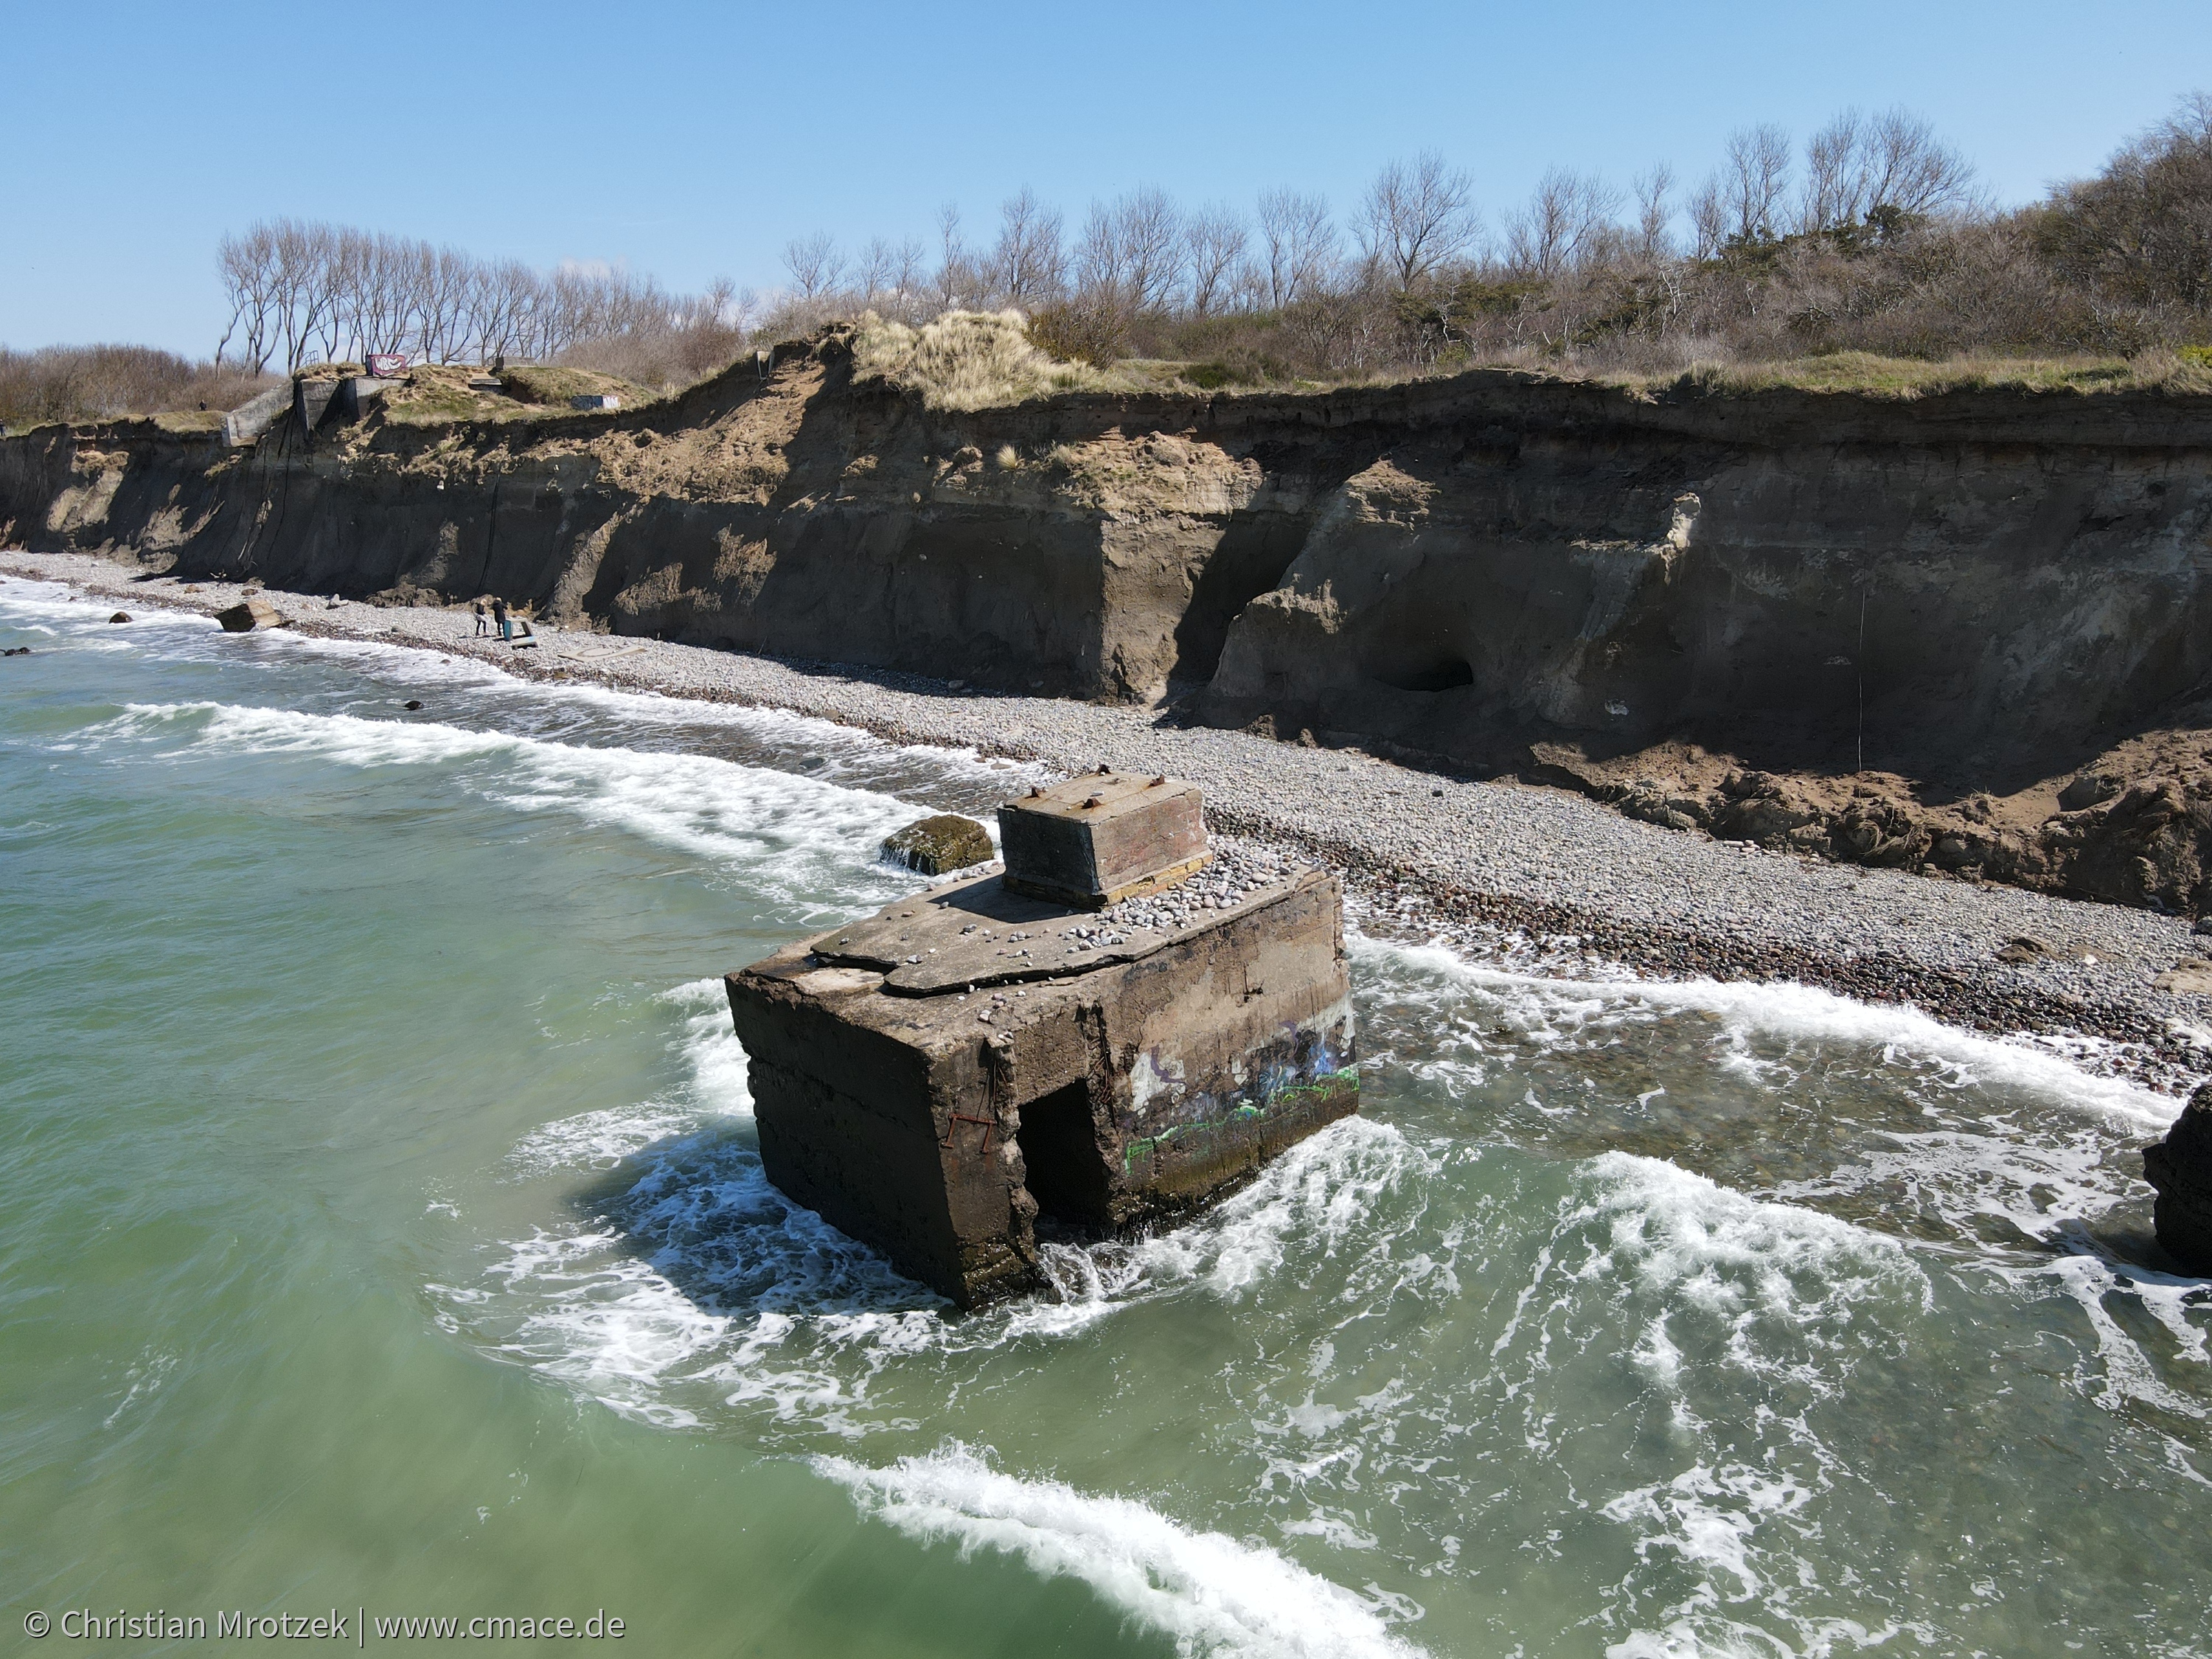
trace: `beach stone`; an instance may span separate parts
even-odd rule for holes
[[[973,819],[956,814],[939,814],[918,820],[884,839],[880,847],[884,854],[923,874],[936,876],[989,861],[996,855],[986,828]]]
[[[119,611],[111,615],[108,620],[111,624],[131,623],[133,619],[129,613]]]
[[[2102,804],[2121,793],[2124,784],[2122,780],[2108,775],[2085,773],[2074,777],[2060,792],[2058,801],[2063,811],[2079,811]]]
[[[2191,1273],[2212,1274],[2212,1083],[2199,1086],[2163,1140],[2143,1149],[2145,1176],[2158,1195],[2154,1207],[2154,1224],[2159,1243]]]
[[[225,631],[237,633],[283,626],[285,620],[272,605],[257,596],[215,614],[216,618]]]

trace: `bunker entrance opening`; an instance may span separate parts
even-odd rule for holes
[[[1025,1164],[1025,1186],[1038,1206],[1040,1220],[1086,1234],[1110,1227],[1109,1176],[1093,1126],[1086,1083],[1079,1080],[1022,1106],[1017,1142]]]

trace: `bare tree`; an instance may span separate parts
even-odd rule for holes
[[[1133,316],[1162,308],[1178,283],[1183,255],[1180,215],[1163,191],[1146,185],[1109,205],[1094,203],[1075,249],[1074,262],[1076,289],[1085,305]]]
[[[1190,311],[1202,319],[1213,314],[1228,299],[1237,270],[1243,262],[1249,235],[1243,220],[1228,205],[1211,204],[1191,216],[1185,222],[1183,258],[1188,273]]]
[[[1633,247],[1638,257],[1647,264],[1665,258],[1674,252],[1669,228],[1673,214],[1668,198],[1675,180],[1672,167],[1662,161],[1638,176],[1632,184],[1637,216]]]
[[[872,301],[889,289],[894,278],[896,256],[890,244],[882,236],[874,236],[863,247],[855,264],[855,286],[864,299]]]
[[[1259,220],[1262,248],[1265,303],[1276,311],[1317,292],[1323,286],[1336,257],[1338,237],[1325,198],[1277,188],[1263,192],[1259,199]]]
[[[315,325],[315,341],[325,362],[339,358],[341,343],[352,344],[353,299],[369,258],[370,239],[362,233],[347,227],[317,227],[323,243],[323,263],[320,279],[326,293]]]
[[[481,264],[476,269],[469,298],[470,317],[466,331],[476,342],[478,358],[495,361],[511,354],[518,357],[526,356],[526,340],[541,285],[537,273],[520,262],[510,260]]]
[[[370,239],[351,296],[352,327],[357,349],[363,355],[400,352],[406,349],[416,330],[416,274],[429,260],[428,246],[379,233]],[[543,308],[542,283],[533,271],[519,318],[526,335]]]
[[[1180,283],[1183,261],[1182,222],[1181,214],[1164,190],[1143,185],[1116,204],[1115,224],[1123,251],[1130,308],[1139,313],[1164,308]]]
[[[1619,194],[1595,176],[1553,167],[1542,176],[1527,206],[1511,216],[1507,225],[1506,264],[1517,275],[1550,279],[1579,269],[1596,250],[1619,204]]]
[[[1000,233],[990,260],[991,286],[1010,304],[1027,307],[1044,302],[1057,295],[1064,283],[1067,258],[1062,246],[1062,219],[1059,211],[1042,204],[1027,185],[1002,204]]]
[[[569,265],[544,275],[517,261],[487,262],[455,249],[328,224],[281,219],[259,222],[220,243],[216,265],[233,312],[220,350],[242,334],[243,353],[258,374],[280,353],[287,370],[297,373],[319,350],[326,360],[411,349],[426,360],[446,362],[555,356],[589,341],[628,341],[615,353],[629,363],[650,362],[659,375],[693,377],[726,362],[757,318],[757,299],[721,280],[702,296],[671,296],[652,283],[605,266]]]
[[[1093,202],[1073,251],[1072,263],[1075,290],[1081,303],[1092,309],[1120,311],[1125,308],[1123,252],[1113,210],[1105,204]]]
[[[1868,179],[1860,159],[1864,137],[1863,117],[1856,109],[1844,109],[1812,136],[1806,146],[1806,173],[1801,190],[1796,226],[1801,231],[1814,232],[1856,223],[1870,204],[1865,194]]]
[[[1869,222],[1885,210],[1920,217],[1966,204],[1972,199],[1972,170],[1954,149],[1938,141],[1927,120],[1897,108],[1870,119],[1854,109],[1845,109],[1814,134],[1806,145],[1806,176],[1800,192],[1796,228],[1804,232],[1839,230]]]
[[[1728,215],[1720,177],[1717,173],[1707,179],[1690,201],[1689,207],[1694,257],[1701,260],[1716,257],[1723,250],[1728,236]]]
[[[231,338],[243,328],[242,359],[248,369],[257,374],[265,372],[276,340],[276,262],[274,235],[266,222],[258,222],[240,235],[226,234],[218,244],[217,270],[231,307],[231,318],[215,356],[219,366]]]
[[[1970,204],[1974,191],[1972,167],[1954,149],[1938,141],[1929,121],[1895,107],[1873,120],[1863,151],[1868,178],[1866,214],[1885,207],[1922,216]]]
[[[758,325],[761,308],[758,294],[750,287],[738,287],[726,275],[714,277],[703,296],[705,318],[714,325],[739,336],[750,335]]]
[[[1736,131],[1728,140],[1719,184],[1721,199],[1731,235],[1746,242],[1770,241],[1777,238],[1782,203],[1787,188],[1790,161],[1790,143],[1787,132],[1777,125],[1765,124]]]
[[[1367,262],[1401,293],[1463,253],[1474,240],[1479,226],[1472,203],[1472,185],[1465,173],[1447,167],[1440,154],[1425,150],[1410,164],[1394,161],[1383,168],[1370,188],[1355,227]]]
[[[951,310],[969,301],[975,284],[972,264],[960,233],[961,216],[957,204],[950,202],[941,204],[936,217],[939,240],[939,262],[933,286],[933,298],[939,311]]]
[[[893,256],[890,281],[896,295],[902,305],[910,304],[914,296],[920,293],[925,282],[924,265],[926,250],[920,238],[909,235],[902,239]]]
[[[271,304],[276,345],[280,346],[287,373],[295,373],[305,364],[314,339],[334,299],[330,271],[331,236],[328,227],[284,216],[264,224],[270,239]]]
[[[834,237],[824,230],[787,242],[782,258],[801,299],[812,301],[836,287],[844,270],[844,260]]]
[[[424,358],[445,364],[463,360],[471,343],[466,337],[474,261],[451,246],[432,250],[424,245],[416,262],[416,317],[420,349]]]

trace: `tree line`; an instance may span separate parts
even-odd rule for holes
[[[487,261],[420,241],[281,218],[224,240],[217,259],[233,311],[220,352],[255,368],[396,349],[437,362],[560,359],[665,386],[714,371],[754,343],[870,312],[913,324],[954,309],[1021,309],[1037,343],[1057,356],[1104,365],[1127,356],[1205,361],[1229,380],[1417,373],[1457,362],[1500,362],[1658,370],[1699,361],[1786,357],[1850,349],[1920,358],[1971,352],[2120,354],[2212,337],[2212,97],[2200,94],[2115,155],[2103,170],[2024,209],[1995,209],[1966,157],[1911,112],[1839,112],[1801,143],[1773,124],[1733,132],[1715,169],[1686,190],[1663,163],[1617,186],[1596,173],[1554,167],[1522,202],[1486,216],[1469,173],[1433,151],[1384,166],[1341,215],[1322,195],[1286,187],[1263,191],[1248,210],[1220,202],[1188,208],[1155,185],[1091,205],[1079,223],[1029,187],[1006,199],[987,235],[972,237],[957,204],[937,211],[931,237],[872,238],[849,250],[826,232],[793,239],[782,252],[788,286],[767,300],[721,280],[701,295],[676,295],[627,272]]]
[[[955,204],[939,210],[934,256],[920,239],[872,240],[849,256],[827,232],[791,240],[784,251],[792,313],[867,307],[912,317],[957,307],[1070,308],[1088,318],[1129,322],[1149,314],[1192,319],[1270,313],[1331,297],[1409,295],[1471,274],[1504,282],[1549,282],[1596,267],[1713,258],[1735,247],[1968,210],[1978,205],[1972,167],[1922,119],[1900,110],[1870,118],[1847,110],[1807,143],[1802,179],[1794,178],[1791,140],[1776,125],[1752,126],[1729,137],[1723,165],[1682,201],[1671,167],[1662,164],[1638,175],[1627,196],[1595,174],[1552,168],[1526,203],[1508,211],[1492,233],[1479,208],[1471,176],[1433,151],[1383,167],[1341,223],[1324,197],[1283,188],[1263,192],[1249,215],[1222,203],[1186,212],[1159,188],[1144,186],[1111,203],[1093,204],[1078,231],[1026,187],[1003,204],[994,238],[971,247]]]
[[[1798,144],[1778,125],[1752,125],[1729,136],[1719,166],[1687,191],[1663,163],[1618,188],[1596,173],[1553,167],[1524,201],[1486,218],[1469,174],[1433,152],[1384,167],[1341,216],[1321,196],[1284,188],[1262,193],[1249,212],[1220,203],[1188,210],[1151,186],[1091,206],[1079,227],[1026,188],[1006,202],[989,240],[969,243],[957,207],[939,210],[935,246],[877,238],[848,253],[825,233],[793,240],[784,251],[789,294],[769,322],[786,329],[871,310],[912,322],[951,307],[1018,307],[1030,316],[1032,337],[1059,355],[1103,364],[1124,356],[1212,359],[1231,380],[1417,372],[1455,362],[1560,362],[1654,370],[1699,360],[1787,357],[1851,349],[1924,358],[1966,352],[2121,354],[2212,338],[2212,98],[2200,94],[2115,155],[2102,171],[2023,210],[1996,210],[1965,156],[1910,111],[1842,112]]]
[[[666,294],[653,280],[617,270],[564,265],[544,272],[517,260],[488,260],[422,240],[281,216],[222,239],[216,263],[230,311],[216,362],[234,361],[253,374],[279,367],[289,373],[317,361],[359,361],[372,354],[397,353],[434,363],[552,359],[587,342],[700,330],[743,335],[751,301],[725,283],[698,296]]]
[[[826,232],[793,239],[782,252],[787,285],[765,297],[720,280],[697,295],[669,293],[647,276],[571,264],[547,270],[353,228],[278,217],[222,239],[216,253],[228,317],[212,364],[123,345],[0,353],[0,418],[98,418],[158,408],[218,407],[265,373],[392,350],[436,362],[562,362],[665,388],[709,374],[765,342],[870,312],[913,324],[953,309],[1022,309],[1036,342],[1057,356],[1103,365],[1128,356],[1180,360],[1209,380],[1255,381],[1402,374],[1479,362],[1650,372],[1852,349],[1923,359],[1965,354],[2121,356],[2212,343],[2212,95],[2197,94],[2115,153],[2100,170],[2021,208],[1993,206],[1963,155],[1911,112],[1842,112],[1800,143],[1778,125],[1752,125],[1729,136],[1718,165],[1689,187],[1659,164],[1618,185],[1595,173],[1553,167],[1522,202],[1486,212],[1468,172],[1431,152],[1384,166],[1343,212],[1321,195],[1285,186],[1241,206],[1215,201],[1188,208],[1153,185],[1091,205],[1078,222],[1030,188],[1016,191],[980,234],[948,204],[928,234],[844,246]]]

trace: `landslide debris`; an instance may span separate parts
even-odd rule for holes
[[[1667,743],[1613,760],[1594,761],[1566,744],[1532,744],[1530,780],[1570,786],[1643,822],[1842,862],[2008,884],[2051,894],[2212,916],[2212,710],[2202,712],[2207,723],[2150,732],[2106,750],[2089,763],[2002,796],[1983,789],[1953,794],[1888,772],[1831,776],[1755,769],[1692,744]]]

